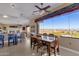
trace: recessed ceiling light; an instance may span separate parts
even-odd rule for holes
[[[3,18],[8,18],[8,16],[7,15],[3,15]]]

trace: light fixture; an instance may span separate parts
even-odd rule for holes
[[[8,18],[8,16],[7,15],[3,15],[3,18]]]
[[[10,6],[11,8],[15,8],[15,4],[13,3],[11,3]]]

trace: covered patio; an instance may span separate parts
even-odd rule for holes
[[[42,27],[43,30],[41,32],[40,27],[40,23],[44,23],[44,21],[49,20],[51,17],[53,21],[53,17],[54,18],[62,16],[66,17],[64,16],[70,14],[71,14],[79,12],[78,9],[79,11],[79,3],[12,3],[14,4],[10,3],[2,3],[4,4],[0,4],[0,56],[79,56],[79,48],[78,46],[79,40],[78,40],[79,38],[77,38],[65,35],[66,36],[60,35],[59,36],[57,31],[57,33],[53,33],[53,30],[45,31],[44,28],[45,25],[43,26]],[[64,30],[68,33],[66,34],[71,34],[70,30],[71,30],[70,26],[71,26],[69,22],[68,25],[69,26],[67,30]],[[52,35],[54,39],[55,36],[55,39],[53,40],[51,39],[52,37],[47,35],[51,34],[52,34]],[[47,38],[43,38],[43,33],[46,37],[47,36]],[[18,33],[22,35],[19,36],[17,35]],[[59,29],[54,29],[55,31]],[[73,15],[71,18],[74,17]],[[60,20],[61,19],[57,20],[60,21]],[[65,23],[64,21],[63,25]],[[62,29],[61,33],[63,31]],[[75,12],[76,10],[77,12]],[[75,14],[77,15],[79,14]],[[53,23],[51,24],[53,25]],[[57,25],[56,23],[55,25]],[[53,28],[53,26],[51,27]],[[58,27],[60,27],[59,25]],[[77,31],[78,33],[78,30]],[[67,32],[68,31],[70,32]]]

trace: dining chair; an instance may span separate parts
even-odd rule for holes
[[[55,36],[55,40],[51,43],[51,48],[50,49],[51,51],[50,54],[53,50],[54,56],[55,54],[55,57],[57,52],[59,56],[60,52],[59,54],[59,37],[57,36]]]
[[[43,46],[41,45],[42,43],[40,40],[41,36],[40,35],[36,35],[37,38],[32,37],[33,35],[31,37],[31,46],[33,49],[34,50],[36,46],[37,49],[36,50],[38,54],[38,49],[39,49]]]
[[[42,40],[47,40],[47,33],[43,33],[41,36],[41,40],[38,40],[37,50],[37,54],[40,50],[41,54],[42,55],[45,50],[46,48],[47,50],[47,43],[44,41]]]
[[[32,34],[31,36],[31,48],[33,48],[33,50],[34,50],[38,43],[37,42],[37,38],[34,38]]]
[[[4,35],[2,34],[0,34],[0,47],[3,47],[4,45]]]

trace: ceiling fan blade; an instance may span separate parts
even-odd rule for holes
[[[43,10],[47,13],[49,13],[51,11]]]
[[[49,8],[50,8],[50,6],[46,6],[46,7],[42,9],[45,10]]]
[[[43,10],[38,6],[36,5],[34,6],[40,10]]]
[[[35,12],[39,12],[37,11],[33,11],[33,13]]]

